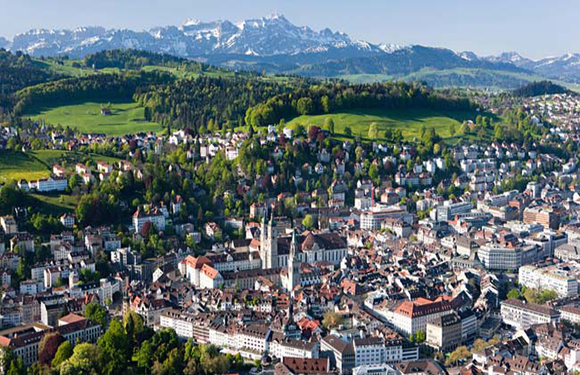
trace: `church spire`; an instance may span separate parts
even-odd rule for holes
[[[288,258],[288,289],[292,297],[296,286],[300,285],[300,258],[298,252],[298,244],[296,234],[296,230],[294,227],[292,231],[292,236]]]

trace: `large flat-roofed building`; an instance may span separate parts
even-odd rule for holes
[[[437,221],[447,221],[452,219],[458,214],[466,213],[472,210],[473,206],[471,202],[460,202],[456,203],[446,204],[436,207],[434,211],[436,216],[434,219]]]
[[[519,284],[531,288],[542,290],[555,290],[559,298],[573,297],[578,295],[578,283],[577,278],[580,273],[580,268],[573,264],[561,263],[556,265],[542,266],[527,265],[520,267],[518,279]]]
[[[534,245],[530,245],[509,243],[504,244],[500,243],[489,243],[482,246],[478,249],[477,254],[481,262],[487,269],[496,270],[516,270],[523,265],[535,262],[543,258],[543,253],[540,248]]]
[[[408,213],[403,209],[396,207],[392,207],[378,206],[365,211],[361,212],[360,217],[360,225],[361,229],[366,230],[380,230],[382,225],[385,220],[389,219],[396,219],[404,221]]]
[[[513,299],[509,299],[501,303],[501,314],[503,322],[518,329],[526,328],[534,324],[551,323],[558,322],[560,318],[560,312],[549,307],[525,302],[520,300]]]
[[[559,216],[553,209],[545,207],[539,206],[534,207],[529,207],[524,210],[523,219],[524,223],[531,224],[538,224],[542,225],[546,229],[558,229],[559,225]]]

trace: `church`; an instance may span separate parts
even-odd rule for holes
[[[304,263],[327,262],[337,266],[347,254],[347,245],[344,239],[334,232],[322,233],[318,233],[306,232],[305,234],[295,237],[295,242],[299,260]],[[261,237],[259,249],[262,262],[262,268],[265,269],[288,266],[291,244],[294,237],[290,236],[280,237],[276,229],[272,219],[267,224],[265,220],[262,221]]]
[[[272,218],[268,222],[264,218],[261,223],[260,242],[254,240],[246,251],[240,251],[221,253],[211,253],[198,257],[189,256],[180,263],[180,269],[193,285],[203,288],[216,288],[223,285],[227,287],[235,285],[253,286],[258,279],[267,279],[289,291],[293,290],[299,285],[304,285],[309,282],[303,279],[300,269],[302,263],[314,264],[318,262],[339,266],[342,260],[347,254],[347,245],[345,240],[336,233],[318,233],[306,232],[299,236],[294,229],[291,236],[280,236]]]

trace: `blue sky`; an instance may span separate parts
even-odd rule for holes
[[[535,58],[580,51],[580,0],[292,0],[51,0],[0,0],[0,35],[11,38],[14,34],[34,28],[73,28],[79,26],[99,25],[107,27],[122,27],[140,30],[155,26],[178,25],[188,18],[206,21],[217,19],[228,19],[234,21],[265,16],[275,11],[284,15],[296,25],[306,25],[318,30],[326,27],[345,32],[354,38],[366,40],[374,43],[419,44],[451,48],[457,51],[470,50],[483,55],[494,54],[504,51],[516,50],[524,55]]]

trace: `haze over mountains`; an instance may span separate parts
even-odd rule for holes
[[[320,77],[342,77],[356,75],[382,75],[386,78],[420,79],[436,86],[449,85],[479,85],[487,82],[500,87],[518,86],[523,76],[538,76],[570,82],[580,83],[580,54],[571,54],[534,61],[521,56],[516,52],[507,52],[498,56],[482,57],[468,51],[457,53],[448,49],[412,45],[403,47],[391,44],[374,44],[354,39],[345,34],[325,29],[318,31],[294,25],[283,16],[276,15],[235,23],[228,21],[203,22],[190,20],[179,26],[156,27],[145,31],[136,31],[125,29],[106,29],[102,27],[83,27],[72,30],[57,30],[39,29],[16,35],[12,42],[0,37],[0,47],[27,53],[34,56],[46,56],[67,55],[73,58],[82,58],[88,54],[103,50],[125,48],[139,49],[196,59],[212,64],[238,69],[264,70],[273,73],[289,73]]]

